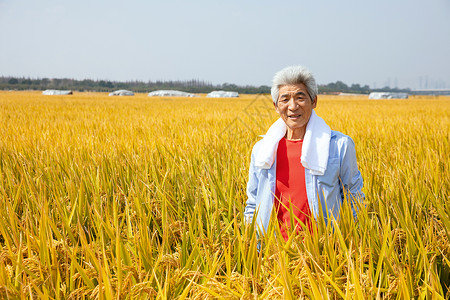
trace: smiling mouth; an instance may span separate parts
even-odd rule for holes
[[[288,118],[295,119],[302,117],[301,116],[301,114],[297,114],[299,115],[294,115],[288,116]]]

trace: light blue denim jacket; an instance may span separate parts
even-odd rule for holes
[[[348,136],[336,131],[331,131],[331,136],[327,168],[324,175],[312,175],[309,169],[305,169],[305,181],[309,206],[313,215],[316,219],[319,215],[319,200],[321,205],[326,224],[328,220],[328,215],[338,219],[341,204],[344,199],[344,189],[347,193],[347,199],[353,199],[356,201],[363,201],[365,196],[361,190],[363,186],[363,180],[357,165],[354,141]],[[270,169],[262,169],[254,166],[254,160],[261,144],[259,140],[253,147],[249,172],[249,178],[247,186],[247,194],[248,198],[244,214],[246,222],[251,222],[255,212],[257,215],[256,225],[262,230],[266,231],[268,226],[273,206],[275,192],[276,178],[276,159]],[[352,204],[353,213],[356,217],[356,208]]]

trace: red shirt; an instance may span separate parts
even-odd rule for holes
[[[282,138],[279,143],[277,153],[276,180],[276,184],[274,205],[277,210],[277,215],[282,235],[288,241],[288,232],[291,224],[290,215],[290,208],[295,217],[293,223],[297,231],[302,230],[302,226],[298,223],[297,218],[310,229],[310,221],[309,219],[311,215],[308,203],[305,180],[305,170],[300,160],[303,140],[296,141],[292,141]]]

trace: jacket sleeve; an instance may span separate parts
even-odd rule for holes
[[[354,217],[356,218],[357,205],[354,204],[357,202],[363,203],[365,196],[362,191],[363,183],[363,179],[361,173],[358,168],[356,158],[355,144],[351,138],[347,136],[347,140],[346,147],[342,150],[344,150],[341,163],[340,179],[341,179],[343,187],[343,191],[342,196],[346,193],[347,199],[351,201],[351,205],[353,212]]]
[[[255,147],[254,147],[252,152],[250,165],[249,169],[249,173],[247,185],[247,199],[244,214],[245,221],[250,224],[252,221],[256,206],[256,201],[258,182],[258,178],[256,173],[256,169],[254,163],[254,155]]]

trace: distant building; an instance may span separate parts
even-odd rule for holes
[[[239,93],[238,92],[228,91],[214,91],[210,93],[205,97],[218,98],[226,98],[235,97],[239,97]]]
[[[408,94],[406,93],[385,92],[384,92],[373,92],[369,94],[369,99],[408,99]]]
[[[340,96],[367,96],[367,94],[355,93],[345,93],[341,92],[337,94]]]
[[[198,96],[194,94],[181,91],[173,90],[158,90],[149,93],[148,96],[155,96],[178,97],[196,97]]]
[[[442,95],[450,95],[450,89],[417,89],[411,91],[411,94],[416,95],[431,95],[435,96]]]
[[[45,90],[41,93],[44,95],[71,95],[74,93],[70,90],[52,90],[48,89],[50,90]]]
[[[109,93],[109,96],[134,96],[134,93],[132,91],[126,90],[119,90]]]

